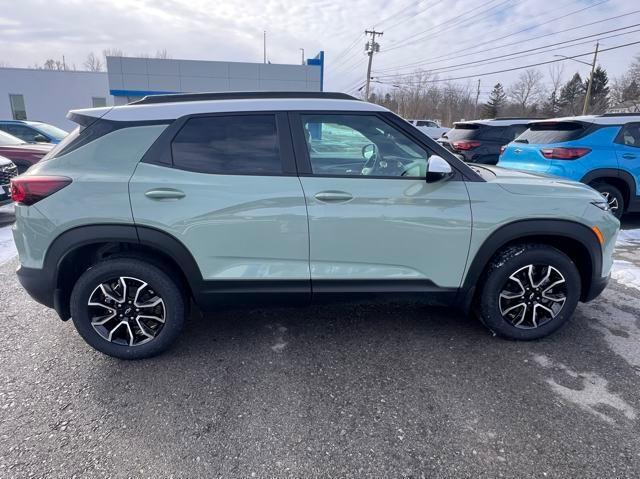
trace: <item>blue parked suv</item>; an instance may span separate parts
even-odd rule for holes
[[[583,182],[591,186],[602,194],[608,201],[612,212],[619,218],[626,212],[640,212],[640,114],[606,114],[597,116],[585,116],[538,121],[530,123],[527,130],[505,147],[500,157],[498,165],[509,168],[549,174]]]
[[[20,120],[0,120],[0,130],[10,134],[28,143],[49,143],[56,144],[66,137],[68,132],[49,124],[43,122]]]

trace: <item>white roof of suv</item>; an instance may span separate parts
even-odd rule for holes
[[[575,121],[587,123],[591,123],[601,125],[618,125],[635,122],[640,122],[640,114],[605,114],[603,115],[589,115],[557,118],[533,121],[530,123],[538,123],[553,122],[551,123],[566,121]]]
[[[116,121],[133,121],[172,120],[189,114],[262,111],[298,111],[311,110],[334,111],[389,111],[382,106],[362,101],[348,95],[339,93],[307,92],[249,92],[245,93],[206,93],[150,96],[136,102],[121,106],[73,110],[67,116],[71,118],[75,115],[88,116]]]

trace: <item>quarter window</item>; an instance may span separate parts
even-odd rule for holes
[[[361,115],[319,114],[301,116],[305,132],[312,172],[318,175],[343,176],[403,177],[426,177],[428,152],[398,130],[374,115]]]
[[[173,140],[172,145],[173,165],[178,168],[197,172],[226,175],[249,174],[281,174],[283,170],[279,151],[275,115],[252,115],[242,116],[238,115],[194,118],[188,120]]]
[[[631,123],[624,126],[621,133],[618,142],[626,146],[640,148],[640,123]]]
[[[22,94],[9,94],[10,103],[12,111],[12,115],[14,120],[27,120],[27,115],[25,105],[24,98]]]

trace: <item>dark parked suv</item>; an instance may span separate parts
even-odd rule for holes
[[[478,120],[454,123],[454,127],[437,140],[441,144],[464,161],[478,163],[494,165],[498,162],[502,147],[512,141],[527,129],[527,124],[534,119],[516,118],[499,118],[487,120]]]

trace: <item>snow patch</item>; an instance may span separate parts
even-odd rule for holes
[[[626,286],[640,290],[640,267],[629,261],[621,260],[615,260],[611,272],[611,277],[618,282]]]
[[[640,246],[640,229],[633,229],[629,230],[621,230],[619,231],[616,243],[616,247],[627,247]]]
[[[17,253],[13,239],[13,237],[10,226],[0,228],[0,265],[3,264],[14,257]]]
[[[614,424],[614,419],[608,415],[601,412],[602,406],[607,406],[618,411],[630,420],[634,420],[638,417],[635,409],[617,394],[608,391],[608,381],[597,374],[588,372],[578,373],[561,363],[555,363],[545,355],[534,355],[534,361],[544,368],[555,368],[561,370],[568,376],[579,379],[581,383],[581,389],[574,389],[561,385],[552,378],[548,378],[545,380],[552,390],[566,401],[570,402],[610,424]]]

